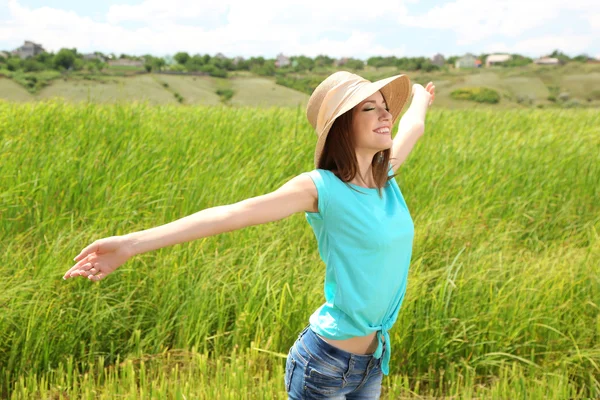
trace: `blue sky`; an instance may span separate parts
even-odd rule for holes
[[[181,51],[204,54],[223,53],[228,56],[261,56],[272,58],[278,54],[315,56],[322,53],[334,57],[353,57],[365,59],[371,56],[431,56],[439,52],[447,56],[474,53],[509,52],[538,57],[558,49],[572,56],[583,53],[600,59],[600,0],[469,0],[427,1],[413,0],[382,2],[343,0],[291,0],[275,2],[271,0],[221,0],[217,2],[174,0],[107,0],[102,2],[75,0],[0,0],[0,50],[12,50],[27,40],[42,44],[47,51],[58,51],[61,47],[76,48],[81,52],[91,52],[166,55]]]

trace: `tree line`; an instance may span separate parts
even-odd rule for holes
[[[7,58],[0,56],[0,70],[31,72],[50,70],[100,72],[109,67],[105,60],[123,59],[143,61],[143,69],[149,72],[159,72],[165,70],[187,72],[203,72],[211,76],[226,77],[230,71],[246,70],[262,76],[284,76],[288,73],[307,73],[337,66],[341,68],[353,70],[362,70],[366,65],[374,67],[395,67],[400,70],[429,72],[453,65],[460,56],[451,56],[445,59],[443,66],[436,65],[428,57],[418,57],[372,56],[365,61],[353,58],[344,59],[343,65],[337,64],[335,59],[325,55],[319,55],[313,58],[302,55],[289,57],[289,65],[280,67],[276,66],[276,59],[269,59],[261,56],[243,59],[197,54],[191,55],[187,52],[178,52],[172,57],[156,57],[149,54],[142,56],[123,54],[117,57],[114,53],[106,55],[96,51],[97,58],[86,58],[74,48],[62,48],[56,53],[46,52],[24,59],[12,54]],[[591,58],[584,53],[572,58],[558,50],[556,50],[548,56],[557,58],[562,62],[576,61],[585,62]],[[522,66],[533,62],[533,59],[517,54],[512,54],[512,59],[501,65],[508,67]],[[484,63],[489,54],[479,54],[478,58]]]

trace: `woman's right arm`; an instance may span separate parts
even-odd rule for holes
[[[133,256],[164,247],[236,230],[250,226],[262,224],[282,219],[295,213],[305,211],[314,212],[318,211],[317,190],[311,178],[307,175],[298,175],[271,193],[251,198],[232,204],[205,209],[167,224],[121,236],[115,236],[97,240],[85,248],[73,259],[78,262],[65,273],[64,279],[81,276],[97,281],[109,274]]]
[[[244,228],[250,226],[262,224],[282,219],[298,212],[314,210],[317,199],[317,191],[310,177],[303,174],[295,177],[273,192],[263,195],[251,198],[232,204],[208,208],[167,224],[142,231],[132,233],[124,236],[129,240],[133,255],[139,254],[169,246]]]

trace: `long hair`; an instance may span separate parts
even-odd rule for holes
[[[352,134],[352,109],[340,116],[335,120],[328,134],[322,153],[318,162],[318,168],[332,171],[339,179],[346,183],[354,179],[358,171],[358,162],[356,158],[354,137]],[[386,149],[375,154],[371,163],[373,174],[373,178],[376,184],[379,196],[382,197],[382,190],[387,183],[394,175],[388,176],[388,170],[391,153],[391,149]]]

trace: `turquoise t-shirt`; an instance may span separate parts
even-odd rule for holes
[[[313,230],[318,243],[319,253],[326,266],[324,288],[326,301],[309,318],[311,329],[325,338],[341,340],[377,332],[378,344],[374,357],[381,358],[384,339],[387,347],[381,366],[383,374],[388,375],[391,349],[389,331],[395,322],[405,294],[414,234],[414,225],[407,206],[396,180],[392,178],[385,185],[380,199],[377,189],[367,188],[344,182],[328,170],[316,169],[306,173],[312,178],[318,192],[318,212],[306,212],[306,217]],[[388,176],[393,173],[390,165]]]

